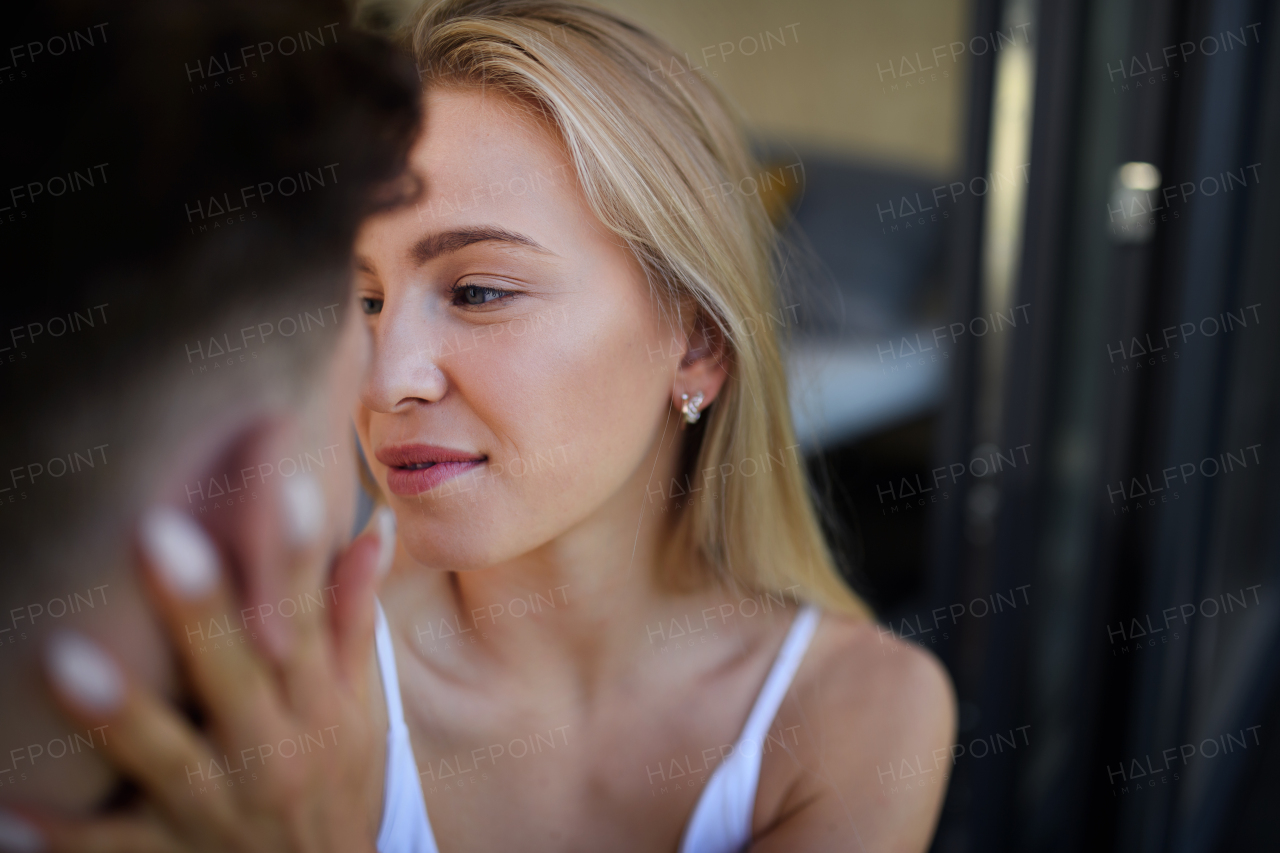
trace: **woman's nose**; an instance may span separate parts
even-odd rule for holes
[[[373,356],[371,366],[361,390],[361,402],[369,410],[386,413],[399,412],[416,404],[437,402],[444,397],[447,385],[446,377],[436,364],[439,347],[433,343],[439,336],[434,333],[431,317],[414,315],[403,303],[399,305],[387,302],[373,334]]]

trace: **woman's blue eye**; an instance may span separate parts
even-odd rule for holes
[[[384,300],[370,297],[361,297],[361,307],[364,313],[368,315],[376,314],[380,313],[383,307]]]
[[[475,285],[462,285],[454,288],[454,304],[473,306],[487,304],[511,294],[509,292]]]

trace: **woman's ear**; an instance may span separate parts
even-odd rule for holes
[[[711,321],[701,312],[697,312],[685,333],[686,347],[678,366],[673,387],[672,402],[678,410],[682,407],[684,394],[691,398],[698,394],[703,395],[700,408],[704,409],[715,400],[728,376],[728,343],[719,325]]]

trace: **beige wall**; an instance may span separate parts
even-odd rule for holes
[[[933,48],[964,40],[969,16],[969,0],[784,0],[599,0],[655,30],[708,72],[729,93],[751,126],[770,139],[816,147],[940,175],[949,173],[959,162],[969,57],[965,53],[953,61],[948,49],[940,63],[932,59]],[[903,55],[915,67],[917,52],[926,70],[923,85],[916,76],[895,79],[887,69],[902,70]],[[768,51],[752,48],[767,30],[773,34]]]
[[[596,0],[650,27],[676,47],[681,69],[686,65],[683,55],[713,77],[730,95],[752,128],[768,139],[907,168],[930,175],[948,176],[959,163],[968,55],[953,60],[945,45],[964,40],[969,14],[969,0]],[[416,0],[355,0],[357,7],[378,6],[393,18],[417,5]],[[920,74],[897,77],[904,57],[915,67],[917,53],[923,66],[937,66]],[[933,60],[933,49],[944,48],[942,61]],[[680,70],[668,64],[667,73]]]

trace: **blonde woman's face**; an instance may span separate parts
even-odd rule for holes
[[[561,143],[541,122],[501,96],[445,89],[427,95],[427,128],[410,158],[425,180],[427,191],[416,206],[369,221],[357,240],[358,293],[373,334],[374,353],[356,415],[358,433],[373,474],[397,515],[401,538],[416,560],[436,568],[458,570],[488,566],[526,554],[576,526],[614,512],[634,523],[660,437],[676,430],[669,406],[679,353],[636,259],[591,213]]]

